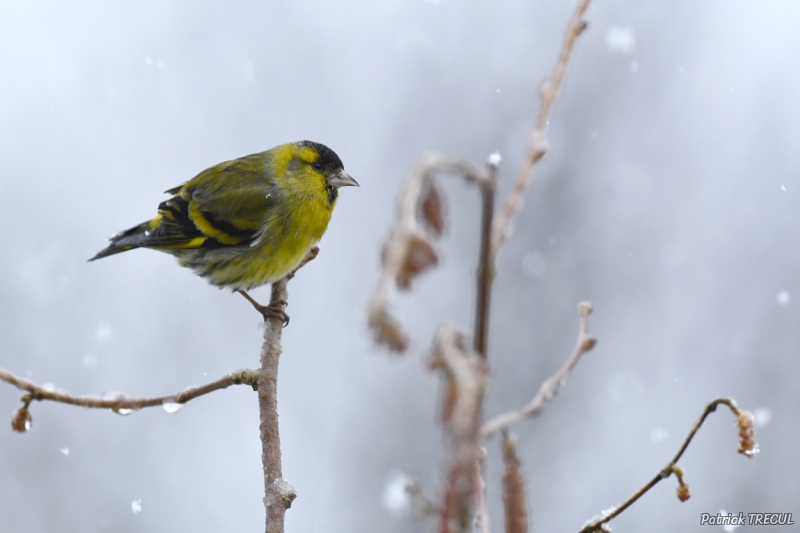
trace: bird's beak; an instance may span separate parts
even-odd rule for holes
[[[360,187],[358,183],[350,176],[343,170],[339,170],[338,172],[328,178],[328,184],[333,187],[337,188],[345,186],[353,186]]]

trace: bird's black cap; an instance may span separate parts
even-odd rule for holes
[[[319,157],[316,162],[321,164],[325,171],[331,171],[343,169],[343,163],[336,153],[325,145],[311,141],[305,140],[297,143],[302,146],[307,146],[313,148],[319,153]]]

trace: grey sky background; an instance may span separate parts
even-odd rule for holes
[[[425,532],[433,525],[390,513],[381,500],[388,479],[402,471],[438,493],[443,440],[437,424],[438,380],[421,364],[434,330],[443,318],[470,326],[479,213],[476,192],[452,179],[445,184],[451,224],[442,268],[424,278],[396,307],[413,333],[411,354],[398,360],[371,346],[364,305],[376,279],[381,242],[387,233],[399,184],[418,157],[429,149],[481,163],[495,149],[502,153],[501,195],[512,179],[538,106],[537,89],[554,64],[574,2],[471,1],[297,2],[8,2],[0,6],[0,325],[0,365],[41,383],[51,382],[73,393],[168,394],[258,363],[261,319],[241,297],[211,287],[165,254],[140,250],[87,264],[109,235],[152,217],[165,191],[213,164],[295,140],[310,139],[333,147],[362,188],[344,190],[317,259],[291,283],[279,391],[285,477],[299,492],[286,520],[288,532]],[[528,480],[532,531],[577,531],[586,519],[627,498],[671,458],[708,400],[729,395],[758,415],[761,453],[752,461],[736,454],[736,428],[728,411],[711,417],[681,462],[694,496],[684,505],[676,501],[674,479],[662,483],[613,524],[616,531],[697,531],[702,512],[792,512],[800,520],[800,398],[798,348],[800,181],[800,5],[787,1],[640,2],[595,0],[550,124],[551,153],[542,164],[499,263],[490,337],[493,382],[486,411],[492,415],[524,404],[567,355],[577,334],[576,304],[585,298],[596,305],[589,329],[600,340],[543,415],[516,428]],[[32,406],[33,430],[22,436],[0,428],[0,532],[260,531],[264,516],[256,396],[243,386],[193,401],[175,415],[153,408],[125,416],[47,403]],[[494,529],[501,530],[498,443],[490,441],[486,480]],[[6,385],[0,387],[0,413],[16,411],[21,393]]]

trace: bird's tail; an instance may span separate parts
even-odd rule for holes
[[[92,261],[136,248],[143,246],[147,240],[154,225],[158,225],[154,219],[121,232],[112,237],[108,246],[87,261]]]

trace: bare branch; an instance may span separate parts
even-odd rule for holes
[[[481,187],[482,210],[480,251],[478,268],[476,273],[477,279],[474,343],[475,350],[483,357],[487,358],[489,323],[489,315],[491,300],[491,289],[495,275],[494,266],[491,256],[491,238],[494,216],[497,168],[499,164],[499,157],[490,157],[488,163],[487,181]]]
[[[673,474],[678,478],[679,484],[677,495],[681,501],[686,501],[690,497],[689,487],[683,480],[683,472],[677,465],[678,460],[680,459],[702,424],[709,415],[720,405],[726,405],[737,417],[737,425],[739,429],[740,445],[738,452],[750,458],[757,452],[758,446],[754,439],[754,418],[750,412],[739,409],[733,399],[725,398],[717,398],[707,405],[701,417],[697,420],[677,453],[669,463],[662,469],[646,484],[620,506],[608,510],[588,521],[579,532],[582,533],[591,533],[599,531],[608,531],[606,524],[624,511],[658,483]]]
[[[123,393],[109,393],[102,396],[91,396],[87,395],[75,396],[49,385],[39,385],[25,378],[17,376],[5,369],[0,368],[0,379],[28,393],[23,399],[28,404],[32,401],[51,401],[90,408],[110,409],[122,414],[148,407],[176,404],[183,404],[191,400],[217,390],[225,389],[230,386],[243,384],[250,385],[255,389],[258,375],[256,370],[241,370],[204,385],[189,387],[176,394],[152,398],[139,398],[131,397]]]
[[[539,414],[543,408],[558,392],[564,384],[583,354],[591,350],[596,344],[596,338],[588,335],[588,316],[592,311],[592,304],[588,302],[582,302],[577,305],[580,319],[580,327],[576,344],[572,352],[562,367],[552,376],[542,383],[537,393],[531,401],[521,409],[498,415],[484,424],[481,430],[481,439],[488,438],[495,433],[523,420]]]
[[[427,181],[436,173],[455,174],[482,185],[488,182],[486,172],[465,161],[448,159],[436,154],[429,154],[422,157],[408,175],[398,197],[396,218],[383,249],[382,266],[377,285],[368,304],[369,325],[377,342],[385,344],[394,351],[402,352],[407,349],[408,341],[407,336],[399,322],[388,310],[396,287],[408,288],[412,278],[438,263],[438,255],[432,242],[436,236],[426,229],[427,225],[418,218],[421,197]]]
[[[481,408],[486,382],[487,369],[483,358],[469,348],[466,336],[451,325],[443,324],[438,330],[430,363],[431,368],[441,370],[446,382],[444,420],[450,436],[449,468],[441,510],[440,533],[468,532],[472,524],[472,514],[479,474],[480,448],[478,444],[478,433],[481,417]]]
[[[264,341],[261,352],[261,368],[258,375],[258,397],[260,420],[260,434],[262,445],[262,460],[265,483],[266,533],[284,533],[285,512],[296,497],[296,491],[283,479],[277,404],[277,387],[279,358],[282,351],[281,342],[283,322],[279,316],[265,316],[264,329]],[[288,276],[272,284],[271,304],[286,302],[288,298]]]
[[[534,127],[529,135],[525,154],[513,186],[495,220],[492,239],[492,257],[496,259],[502,245],[512,228],[512,218],[522,208],[523,196],[531,181],[533,167],[548,151],[546,132],[552,110],[561,89],[577,39],[587,25],[583,18],[591,0],[581,0],[569,24],[560,56],[550,79],[544,82],[540,88],[541,107]]]

